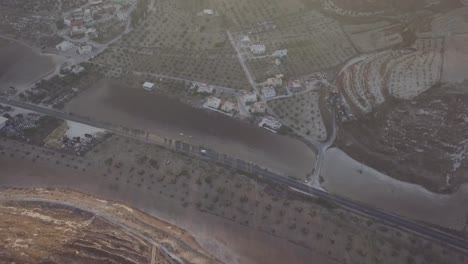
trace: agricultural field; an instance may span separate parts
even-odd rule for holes
[[[303,11],[311,8],[312,7],[319,7],[320,0],[291,0],[287,1],[279,0],[241,0],[237,1],[221,0],[212,0],[216,9],[222,14],[224,14],[229,21],[236,27],[244,29],[254,28],[257,23],[271,20],[282,17],[294,16]]]
[[[353,114],[364,114],[369,113],[374,109],[390,98],[404,99],[408,100],[413,98],[440,82],[442,66],[443,39],[418,39],[411,48],[387,51],[365,55],[355,58],[347,63],[340,72],[336,80],[336,85],[341,91],[351,108]]]
[[[283,99],[272,100],[268,102],[269,107],[272,109],[276,116],[278,116],[283,123],[301,135],[304,135],[313,139],[322,141],[327,138],[327,133],[323,118],[322,119],[320,104],[320,93],[313,91]]]
[[[358,18],[365,18],[372,17],[383,14],[392,14],[411,13],[425,8],[429,9],[438,7],[440,9],[449,6],[456,6],[460,4],[458,0],[435,1],[433,0],[415,0],[411,1],[401,0],[322,0],[322,6],[327,11],[337,15]]]
[[[347,33],[351,40],[354,45],[360,53],[367,53],[390,48],[402,43],[403,41],[403,36],[400,34],[403,30],[403,26],[400,24],[392,24],[387,21],[382,21],[374,23],[368,24],[346,25],[343,26],[344,31]]]
[[[121,68],[125,70],[149,73],[153,73],[238,89],[248,89],[249,86],[242,68],[238,61],[235,51],[231,46],[226,35],[227,23],[224,17],[219,15],[201,16],[192,8],[181,8],[179,2],[165,0],[156,2],[154,6],[136,28],[94,59],[94,62],[104,65]]]
[[[357,54],[346,34],[341,28],[340,24],[335,20],[325,16],[317,11],[309,11],[299,15],[282,17],[271,21],[276,27],[267,31],[249,34],[252,43],[260,43],[266,46],[266,53],[270,54],[277,50],[284,49],[288,49],[288,55],[281,65],[278,66],[278,71],[284,74],[290,78],[296,78],[323,69],[328,69],[338,66]],[[252,59],[246,62],[254,74],[254,76],[259,82],[263,78],[262,71],[265,63],[258,59]],[[238,32],[238,36],[247,32]],[[271,57],[263,60],[269,60],[273,63]]]
[[[277,248],[291,247],[307,249],[309,255],[307,259],[296,258],[294,263],[307,263],[311,256],[323,263],[449,263],[453,264],[465,263],[466,257],[460,252],[454,251],[439,244],[384,225],[373,219],[369,219],[342,209],[322,200],[301,195],[286,188],[270,184],[207,162],[195,160],[185,156],[141,142],[118,137],[111,137],[85,156],[78,158],[67,155],[57,155],[39,148],[18,147],[14,141],[1,141],[2,151],[0,157],[0,162],[9,162],[10,177],[2,177],[2,184],[24,183],[24,177],[28,178],[28,185],[37,182],[59,186],[65,183],[69,189],[75,184],[81,190],[93,191],[100,189],[99,194],[102,198],[115,200],[126,199],[128,206],[138,205],[141,209],[168,215],[173,219],[202,222],[210,221],[207,230],[213,232],[218,228],[213,219],[221,220],[223,228],[234,229],[234,225],[249,233],[258,232],[265,236],[264,243],[270,243],[279,239],[287,243],[270,247],[270,251]],[[45,177],[25,176],[33,174],[26,173],[21,177],[15,177],[17,160],[22,160],[22,164],[29,162],[34,158],[41,171],[34,175],[46,174],[48,165],[61,170],[64,174]],[[224,237],[225,231],[218,234],[232,243],[228,244],[233,251],[243,247],[232,241],[244,241],[239,237]],[[270,263],[284,263],[285,259],[272,260],[271,256],[264,256]],[[256,239],[261,235],[249,237],[249,239]],[[262,242],[254,247],[262,248]],[[259,252],[250,256],[259,256]],[[74,173],[64,173],[69,170]]]

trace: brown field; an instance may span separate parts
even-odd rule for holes
[[[0,89],[8,88],[11,86],[21,90],[37,80],[55,71],[55,62],[50,56],[39,55],[31,49],[16,42],[5,42],[1,40],[3,42],[0,46]]]

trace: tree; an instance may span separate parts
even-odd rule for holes
[[[60,30],[64,29],[66,25],[65,24],[63,20],[64,19],[57,19],[55,22],[57,29]]]

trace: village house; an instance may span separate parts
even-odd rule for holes
[[[70,35],[74,36],[84,34],[86,33],[86,28],[81,26],[73,26],[71,32],[70,30]]]
[[[210,85],[205,84],[201,84],[199,85],[198,86],[197,93],[206,94],[213,94],[214,92],[214,88]]]
[[[85,70],[84,67],[83,67],[79,65],[76,65],[72,67],[71,72],[76,75],[77,75],[84,71]]]
[[[241,38],[240,42],[243,47],[247,47],[250,46],[251,42],[249,36],[245,35],[244,34]]]
[[[203,107],[211,109],[219,109],[219,108],[221,104],[221,99],[212,96],[208,98],[207,98],[206,102],[203,105]]]
[[[223,112],[230,113],[234,112],[237,108],[235,103],[228,101],[226,101],[221,107],[221,109]]]
[[[255,102],[250,109],[250,112],[254,114],[261,114],[266,112],[266,104],[263,102]]]
[[[9,119],[2,116],[0,116],[0,129],[2,129],[5,125],[8,120]]]
[[[259,55],[260,54],[261,54],[265,53],[266,49],[265,45],[258,44],[256,45],[251,45],[250,48],[251,53]]]
[[[259,126],[267,129],[273,132],[275,132],[281,128],[282,126],[282,125],[279,120],[271,116],[267,116],[263,118],[259,124]]]
[[[79,54],[82,55],[86,55],[91,53],[92,51],[92,46],[90,45],[83,45],[85,46],[80,46],[78,49]]]
[[[243,95],[243,99],[244,103],[253,103],[257,101],[257,94],[252,92],[248,93],[247,93]]]
[[[278,75],[275,77],[267,79],[267,85],[271,86],[276,87],[282,86],[283,82],[282,81],[282,75]]]
[[[96,28],[87,28],[85,34],[90,38],[97,38],[98,35],[97,32]]]
[[[276,91],[274,87],[271,86],[267,87],[269,86],[262,88],[262,94],[265,99],[270,99],[275,97],[276,95]]]
[[[147,90],[148,91],[153,91],[155,86],[155,84],[150,82],[145,82],[143,85],[143,89]]]
[[[126,21],[128,18],[128,13],[125,11],[120,10],[120,11],[117,12],[117,18],[121,21]]]
[[[71,42],[68,41],[64,41],[62,42],[56,46],[56,49],[64,52],[69,50],[75,47]]]

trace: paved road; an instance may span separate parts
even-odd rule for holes
[[[459,237],[453,235],[401,217],[393,214],[387,213],[360,203],[357,203],[312,187],[288,177],[281,176],[270,171],[248,162],[230,157],[211,149],[207,149],[199,146],[193,146],[188,143],[179,141],[175,141],[175,150],[202,159],[218,163],[231,168],[259,176],[261,178],[278,184],[283,185],[310,195],[315,196],[344,208],[378,220],[389,226],[414,233],[421,236],[437,241],[443,242],[449,246],[463,250],[468,252],[468,241]],[[0,103],[6,104],[30,110],[59,118],[81,123],[113,131],[104,124],[80,117],[75,116],[62,112],[22,102],[10,100],[0,96]],[[118,131],[117,134],[123,134]]]

